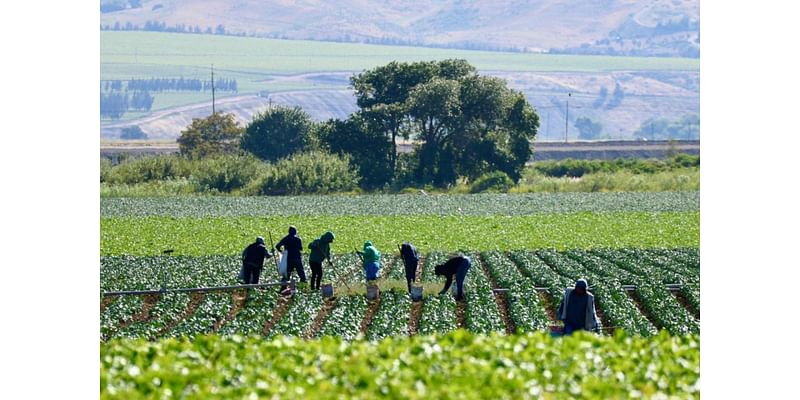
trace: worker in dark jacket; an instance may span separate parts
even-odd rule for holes
[[[287,252],[286,274],[282,277],[284,281],[289,281],[293,270],[297,270],[301,282],[306,282],[306,275],[303,267],[302,254],[302,239],[298,236],[296,227],[290,225],[288,235],[282,238],[275,246],[275,250],[281,252],[285,249]],[[285,285],[281,290],[282,291],[285,289]]]
[[[311,278],[311,290],[320,290],[323,271],[322,270],[322,264],[326,259],[330,265],[331,261],[331,257],[330,244],[334,241],[335,236],[331,231],[327,231],[319,238],[311,242],[309,246],[310,251],[309,262],[312,271]]]
[[[471,266],[471,262],[468,256],[459,255],[449,259],[445,264],[439,264],[435,266],[435,274],[438,276],[445,276],[447,280],[443,289],[439,293],[439,295],[445,294],[452,284],[453,278],[455,276],[457,288],[456,300],[460,301],[463,300],[463,286],[466,275]]]
[[[416,248],[412,244],[405,242],[400,247],[400,251],[405,267],[405,275],[409,293],[411,292],[411,284],[416,278],[416,273],[419,261],[419,257]]]
[[[570,334],[577,330],[596,331],[598,326],[593,294],[587,292],[588,286],[586,279],[577,280],[574,288],[567,288],[558,310],[558,319],[564,322],[564,334]]]
[[[264,241],[264,237],[258,236],[256,241],[245,248],[242,254],[243,272],[245,284],[256,284],[258,283],[264,260],[272,257],[272,255],[266,247]]]

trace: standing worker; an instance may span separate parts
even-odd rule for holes
[[[406,242],[401,245],[400,250],[401,256],[403,260],[405,268],[405,273],[409,294],[411,291],[411,284],[416,278],[416,273],[419,261],[419,257],[416,248],[408,242]]]
[[[310,250],[309,261],[311,269],[311,290],[320,290],[322,275],[322,265],[323,261],[328,260],[328,263],[331,264],[331,259],[330,244],[334,241],[335,237],[331,231],[326,231],[320,238],[316,239],[310,243],[309,248]]]
[[[435,266],[435,273],[438,277],[444,275],[447,279],[444,288],[439,293],[439,295],[445,294],[452,284],[453,278],[455,276],[457,288],[456,300],[459,301],[463,300],[463,286],[467,273],[471,266],[471,262],[469,258],[460,254],[454,257],[453,257],[443,264],[439,264]]]
[[[263,237],[258,236],[255,242],[246,247],[242,254],[243,272],[244,284],[256,284],[258,283],[264,260],[272,257],[272,255],[266,247]]]
[[[306,275],[303,267],[302,254],[302,240],[297,234],[297,230],[295,226],[290,226],[289,228],[288,235],[282,238],[275,246],[275,250],[281,252],[285,249],[287,252],[286,274],[282,277],[285,282],[290,280],[293,270],[297,270],[301,283],[306,283]],[[281,291],[285,290],[286,286],[282,286]]]
[[[369,240],[364,242],[363,252],[355,251],[362,257],[363,267],[365,271],[367,281],[377,280],[378,276],[378,272],[380,268],[380,259],[381,253]]]
[[[567,288],[558,310],[558,319],[564,322],[564,334],[568,335],[577,330],[596,331],[598,326],[593,294],[587,292],[588,286],[586,279],[578,279],[574,288]]]

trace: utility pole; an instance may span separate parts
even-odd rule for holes
[[[546,115],[547,124],[546,125],[546,131],[544,136],[547,137],[549,137],[549,124],[550,120],[549,119],[549,108]]]
[[[212,99],[212,115],[216,114],[215,113],[215,89],[213,63],[211,66],[211,79]]]
[[[568,93],[568,98],[566,102],[566,109],[565,128],[565,143],[569,142],[568,141],[568,131],[569,111],[569,97],[571,97],[571,93],[572,92]]]

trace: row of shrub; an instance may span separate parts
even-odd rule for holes
[[[274,163],[264,162],[251,155],[226,155],[192,160],[178,155],[150,156],[128,159],[114,167],[108,159],[101,160],[100,182],[112,187],[132,187],[148,183],[155,190],[176,191],[181,194],[194,193],[227,193],[247,195],[322,194],[351,191],[357,188],[359,183],[359,176],[351,166],[347,157],[342,157],[322,152],[298,153]]]
[[[191,160],[179,155],[147,156],[122,160],[117,166],[106,159],[101,160],[101,195],[110,197],[187,195],[192,194],[281,195],[343,193],[359,191],[361,178],[347,156],[339,156],[319,151],[298,153],[274,162],[265,162],[251,155],[224,155]],[[458,193],[507,192],[633,191],[670,191],[699,190],[699,156],[679,155],[667,160],[637,160],[625,159],[606,161],[588,161],[568,160],[557,162],[542,162],[526,168],[518,185],[502,171],[490,172],[471,182],[463,182],[443,190]],[[419,189],[402,176],[395,179],[397,187],[383,187],[384,192],[414,192]],[[442,191],[430,186],[424,186],[426,191]]]
[[[655,159],[642,159],[622,158],[611,160],[575,160],[571,159],[556,161],[542,161],[534,164],[534,169],[543,175],[550,177],[581,177],[587,174],[602,173],[613,173],[623,171],[639,174],[650,174],[688,168],[695,168],[700,166],[700,155],[679,154],[670,158],[661,160]]]

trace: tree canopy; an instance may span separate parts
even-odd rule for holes
[[[531,153],[530,143],[535,137],[539,124],[539,117],[522,93],[509,89],[504,80],[479,75],[474,67],[464,60],[451,59],[440,61],[405,63],[394,62],[365,71],[351,78],[359,109],[359,119],[364,122],[361,126],[376,136],[381,135],[390,140],[389,163],[397,176],[397,157],[396,148],[397,136],[416,139],[414,175],[416,182],[424,184],[449,185],[462,176],[472,181],[488,171],[502,171],[516,181]]]
[[[241,143],[242,149],[247,151],[266,161],[275,161],[307,149],[311,143],[310,132],[314,124],[309,115],[299,107],[292,107],[276,106],[256,115],[246,128]]]
[[[224,154],[233,154],[238,152],[240,140],[243,130],[235,119],[233,114],[215,113],[204,119],[197,118],[193,119],[191,124],[183,131],[178,139],[180,153],[191,159],[195,159]]]

